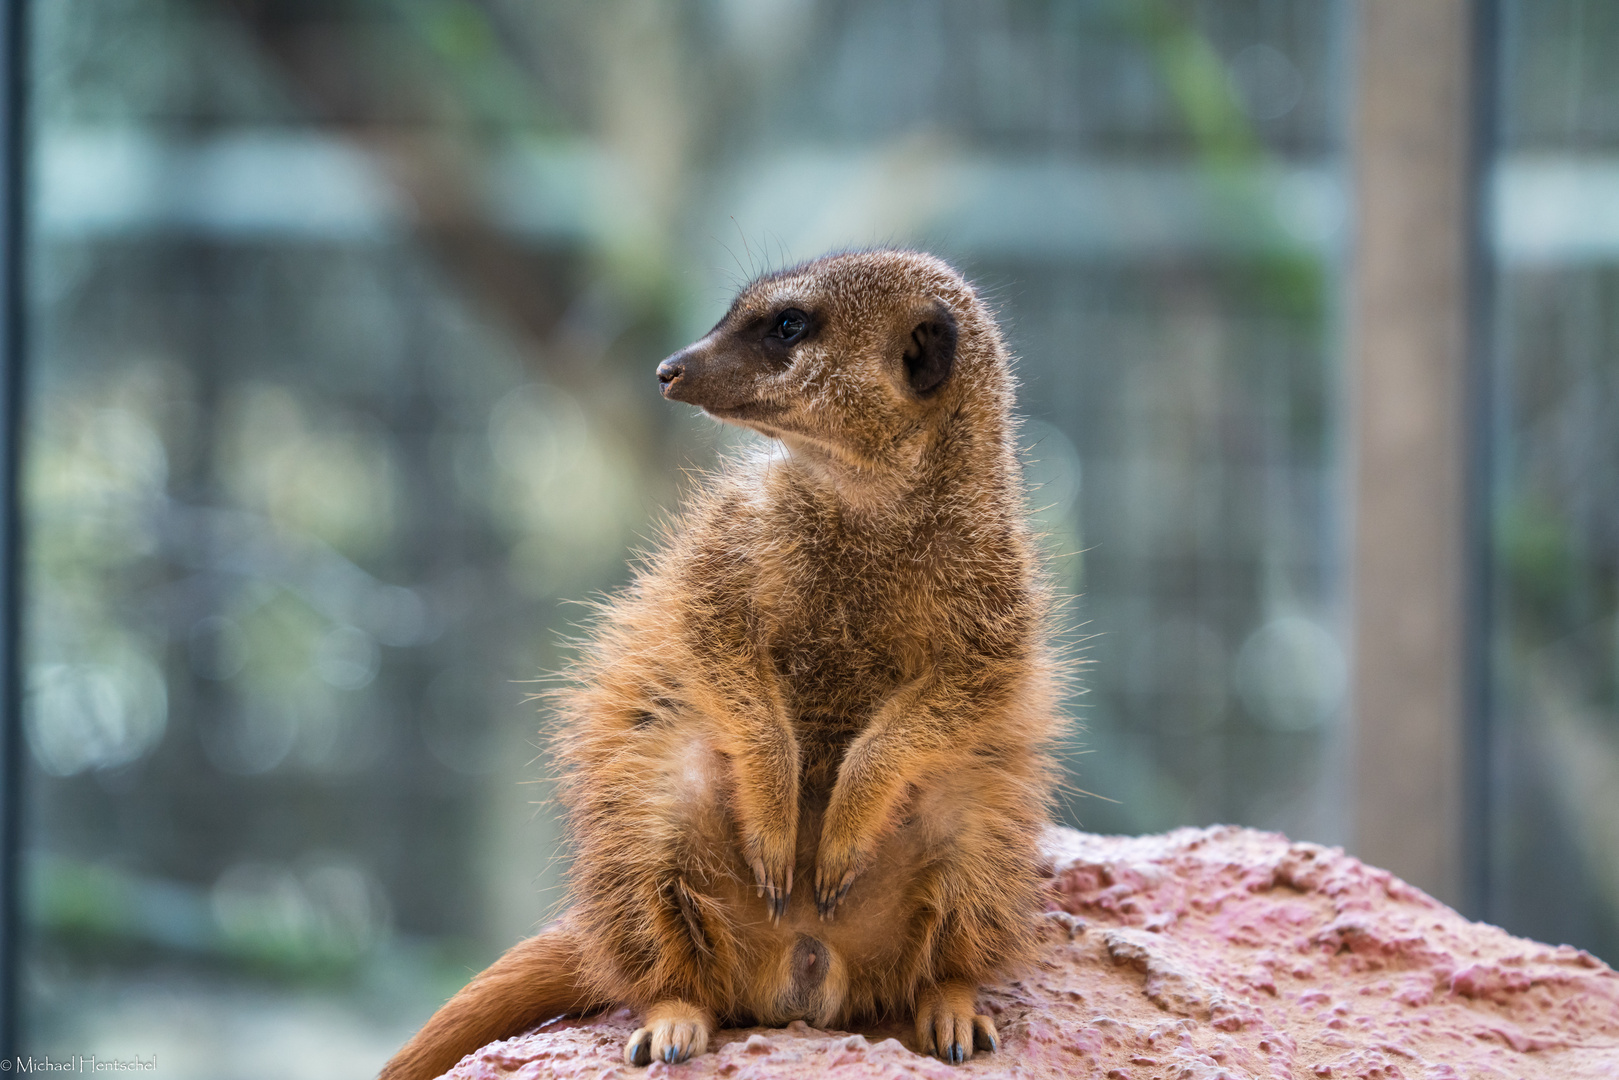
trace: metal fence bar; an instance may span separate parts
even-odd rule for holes
[[[22,690],[20,548],[22,539],[19,482],[25,337],[25,218],[27,71],[27,0],[0,0],[0,203],[0,1059],[15,1057],[19,1050],[20,862],[21,814]]]

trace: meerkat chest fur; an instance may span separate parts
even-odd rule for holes
[[[751,599],[756,609],[757,642],[780,678],[790,711],[806,739],[839,746],[871,717],[880,703],[901,687],[923,677],[947,652],[956,651],[984,618],[1007,558],[1017,561],[1016,545],[995,508],[954,497],[935,483],[919,483],[893,502],[878,506],[852,506],[835,491],[790,465],[763,476],[762,526]],[[996,572],[987,575],[979,565],[986,543],[998,550],[986,561]]]
[[[914,600],[927,590],[928,567],[910,561],[903,549],[904,523],[886,517],[873,519],[797,490],[770,507],[771,534],[781,539],[760,552],[756,594],[761,640],[800,720],[843,726],[858,724],[881,698],[921,672],[928,660],[934,610]]]

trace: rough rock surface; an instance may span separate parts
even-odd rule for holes
[[[448,1075],[462,1080],[585,1076],[776,1077],[967,1077],[977,1074],[1122,1080],[1216,1080],[1220,1078],[1494,1080],[1529,1078],[1619,1078],[1619,974],[1585,952],[1527,941],[1465,918],[1395,877],[1333,850],[1249,830],[1224,827],[1137,838],[1104,837],[1053,828],[1045,839],[1052,875],[1043,959],[1019,979],[983,990],[980,1000],[1002,1033],[1002,1049],[956,1068],[910,1052],[906,1025],[897,1022],[849,1033],[808,1028],[721,1030],[711,1052],[682,1065],[631,1069],[621,1064],[622,1046],[636,1024],[626,1011],[581,1020],[560,1020],[468,1056]]]

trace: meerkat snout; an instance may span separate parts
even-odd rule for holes
[[[665,396],[669,396],[671,385],[684,374],[685,367],[683,357],[680,353],[666,359],[659,364],[656,373],[660,386],[660,390]]]

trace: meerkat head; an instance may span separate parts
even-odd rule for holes
[[[742,425],[781,440],[790,448],[869,472],[914,462],[931,435],[964,410],[1003,418],[1010,405],[1010,380],[1004,348],[989,312],[961,276],[937,258],[911,251],[879,250],[831,255],[759,278],[744,287],[720,322],[698,341],[664,360],[656,371],[664,397],[698,406],[723,421]]]

